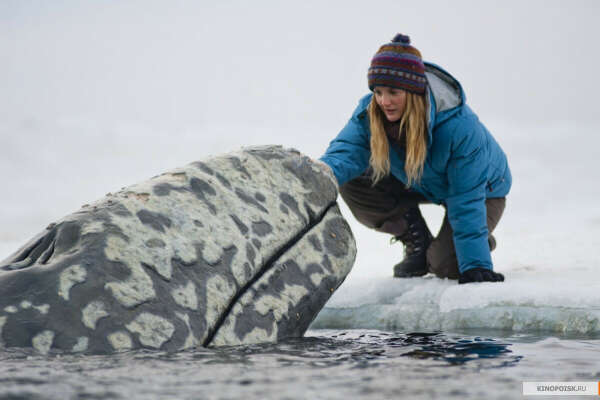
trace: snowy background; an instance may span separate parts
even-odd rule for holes
[[[359,98],[367,92],[366,74],[370,59],[379,46],[399,32],[407,33],[426,59],[442,66],[462,82],[469,103],[506,151],[515,181],[496,235],[498,247],[493,256],[496,270],[506,274],[504,285],[484,284],[462,286],[430,277],[406,280],[391,280],[392,266],[402,258],[402,246],[387,244],[390,237],[362,228],[342,205],[359,243],[355,268],[324,311],[345,308],[346,313],[325,311],[317,322],[323,326],[422,328],[496,327],[516,330],[547,329],[559,332],[600,333],[600,136],[598,53],[600,2],[592,1],[415,2],[315,1],[64,1],[0,0],[0,260],[6,257],[49,223],[112,191],[198,159],[255,144],[283,144],[318,158],[348,119]],[[439,206],[422,207],[433,232],[439,228],[443,214]]]

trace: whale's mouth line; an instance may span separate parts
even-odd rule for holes
[[[291,248],[296,244],[311,230],[322,221],[329,210],[338,203],[335,201],[327,205],[317,216],[307,207],[306,209],[309,216],[309,222],[298,234],[288,241],[280,248],[268,258],[258,272],[234,295],[227,307],[221,315],[212,330],[211,329],[202,344],[203,347],[208,347],[237,302],[266,272],[270,270],[279,259]]]

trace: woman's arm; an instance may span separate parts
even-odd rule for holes
[[[366,113],[364,112],[370,96],[366,96],[358,102],[359,104],[349,121],[339,133],[330,143],[325,153],[320,159],[328,165],[333,171],[340,186],[352,179],[360,175],[368,168],[370,155],[369,133],[366,124]]]

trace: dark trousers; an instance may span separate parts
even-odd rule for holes
[[[370,176],[365,174],[348,182],[340,187],[340,194],[357,220],[369,228],[396,236],[400,236],[406,232],[408,225],[403,214],[409,209],[423,203],[430,203],[423,195],[405,188],[404,184],[390,175],[383,179],[373,186]],[[441,278],[457,279],[459,275],[452,228],[448,221],[447,209],[439,232],[427,250],[426,257],[429,271]],[[505,208],[506,198],[487,198],[486,203],[490,250],[495,249],[495,240],[491,234],[497,225]]]

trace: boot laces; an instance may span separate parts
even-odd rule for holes
[[[404,244],[404,251],[406,256],[421,252],[427,239],[430,239],[431,234],[429,232],[426,225],[422,228],[418,223],[421,219],[417,209],[411,209],[405,213],[405,217],[408,223],[407,231],[403,235],[393,236],[390,240],[390,245],[400,241]]]
[[[409,255],[417,252],[421,251],[423,243],[422,236],[418,231],[414,230],[412,231],[408,230],[405,234],[397,236],[393,236],[390,240],[390,244],[393,244],[399,241],[403,243],[404,247],[405,254]]]

